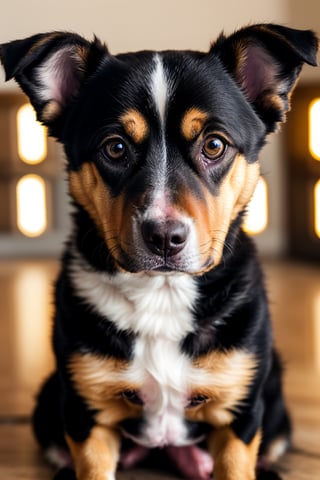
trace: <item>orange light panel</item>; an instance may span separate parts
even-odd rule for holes
[[[47,152],[47,141],[46,130],[36,119],[36,114],[33,108],[30,104],[25,104],[18,110],[17,117],[17,131],[18,153],[21,160],[25,163],[33,165],[39,164],[46,158]]]
[[[309,150],[314,159],[320,161],[320,97],[312,101],[309,106]]]
[[[263,232],[266,228],[268,224],[268,189],[266,181],[261,177],[260,177],[254,193],[252,198],[248,206],[244,226],[244,230],[251,235],[255,235]]]
[[[40,176],[31,174],[23,177],[18,181],[16,189],[17,221],[17,225],[20,232],[29,237],[36,237],[44,233],[47,227],[46,187],[45,182]]]

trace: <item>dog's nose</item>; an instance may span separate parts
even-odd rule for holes
[[[170,220],[159,222],[152,220],[145,220],[142,225],[142,235],[146,245],[152,253],[167,257],[176,255],[183,249],[186,243],[189,232],[188,226],[181,222],[174,220]]]

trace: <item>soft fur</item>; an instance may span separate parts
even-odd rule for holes
[[[41,390],[34,416],[35,433],[50,460],[61,468],[58,479],[98,480],[113,479],[117,466],[130,467],[143,461],[164,456],[186,477],[207,480],[214,471],[215,480],[254,480],[258,458],[261,466],[283,454],[290,442],[290,423],[282,395],[280,362],[275,351],[263,278],[252,241],[241,229],[243,214],[259,178],[258,155],[267,138],[285,118],[291,93],[303,64],[316,65],[317,39],[313,33],[267,24],[248,26],[228,37],[221,35],[207,53],[187,51],[141,52],[112,56],[98,39],[90,42],[75,34],[60,32],[44,34],[2,45],[1,58],[8,79],[14,77],[29,97],[39,118],[65,148],[70,194],[74,203],[73,230],[63,256],[61,271],[56,284],[53,344],[56,358],[56,371]]]

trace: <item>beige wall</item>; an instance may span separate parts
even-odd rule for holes
[[[106,41],[112,53],[141,49],[158,49],[177,48],[206,49],[209,45],[223,29],[228,32],[249,23],[264,22],[284,23],[299,28],[312,28],[320,33],[320,0],[145,0],[2,0],[0,22],[0,43],[40,32],[54,30],[72,30],[90,38],[95,34]],[[314,79],[314,70],[306,69]],[[1,81],[0,89],[5,87]]]
[[[131,50],[179,48],[184,49],[207,49],[210,43],[224,29],[227,33],[248,23],[263,22],[283,23],[300,28],[313,28],[320,33],[320,0],[314,0],[137,0],[19,0],[2,0],[0,23],[0,43],[17,38],[43,31],[58,30],[73,30],[91,39],[94,33],[107,43],[112,53]],[[267,174],[270,191],[271,204],[270,208],[271,226],[267,233],[257,239],[262,251],[272,253],[281,251],[284,242],[283,227],[283,174],[281,158],[281,137],[273,137],[262,155],[263,172]],[[304,81],[319,80],[319,70],[306,67],[303,75]],[[0,74],[0,89],[15,88],[14,83],[3,84],[3,74]]]
[[[0,31],[0,42],[42,31],[57,29],[73,30],[90,37],[94,33],[106,41],[113,52],[141,49],[190,48],[206,48],[211,40],[224,28],[229,31],[249,22],[268,21],[287,22],[287,6],[284,0],[181,0],[63,0],[2,0],[5,6],[1,8]]]
[[[320,0],[287,0],[287,15],[288,19],[287,21],[288,25],[298,28],[314,30],[320,37]],[[319,70],[308,66],[305,66],[302,76],[302,81],[310,81],[319,82]]]

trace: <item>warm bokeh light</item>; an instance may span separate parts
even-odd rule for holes
[[[29,237],[35,237],[41,235],[46,230],[47,224],[46,190],[46,186],[44,181],[39,175],[26,175],[18,181],[16,189],[17,213],[17,225],[21,233]]]
[[[26,104],[19,108],[17,115],[17,131],[18,153],[21,160],[26,163],[35,165],[42,162],[45,158],[47,154],[47,141],[46,130],[36,119],[36,114],[33,108],[30,104]]]
[[[309,150],[311,154],[316,160],[320,161],[320,97],[312,101],[309,106]]]
[[[313,335],[314,341],[315,363],[316,368],[320,373],[320,290],[316,293],[315,294],[313,304],[313,309],[314,331],[314,337]]]
[[[314,189],[314,229],[316,234],[320,239],[320,178],[316,183]]]
[[[266,181],[261,177],[260,178],[252,198],[248,206],[246,218],[245,217],[244,229],[247,233],[255,235],[261,233],[266,229],[268,222],[268,189]]]
[[[28,263],[26,262],[18,270],[15,278],[13,303],[15,315],[14,334],[14,342],[11,347],[15,355],[14,372],[16,376],[25,388],[35,388],[36,382],[34,376],[38,377],[38,381],[49,373],[51,365],[51,360],[52,356],[50,346],[50,341],[52,310],[52,300],[51,279],[48,273],[48,268],[44,262],[38,263],[33,261]]]

